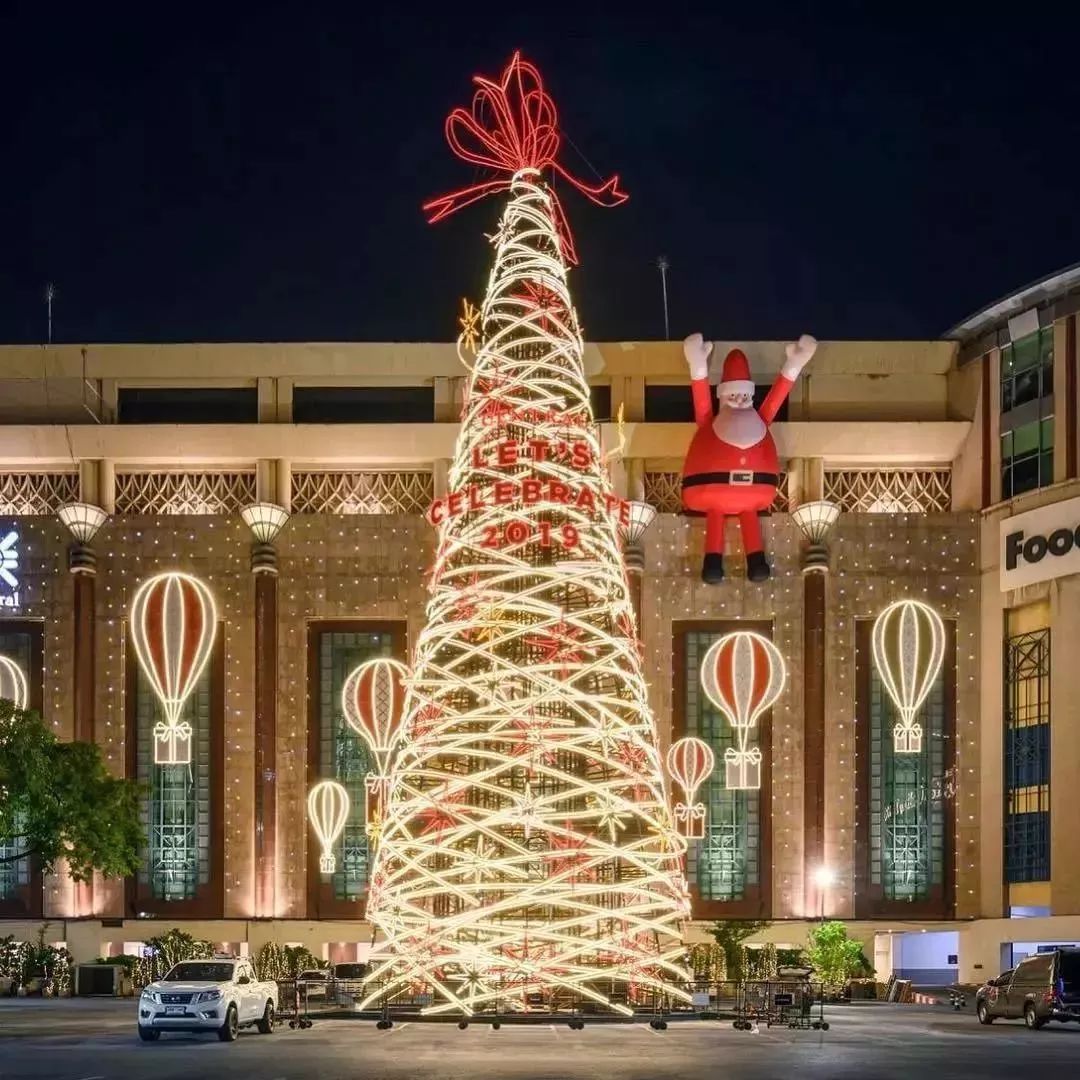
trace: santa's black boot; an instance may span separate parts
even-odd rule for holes
[[[701,576],[703,582],[710,585],[722,583],[724,579],[723,555],[719,553],[706,553],[703,560]]]
[[[746,557],[747,569],[747,576],[750,581],[757,582],[767,580],[771,573],[764,551],[749,552]]]

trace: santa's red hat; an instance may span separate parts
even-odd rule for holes
[[[723,363],[721,378],[717,388],[719,395],[726,392],[735,393],[743,393],[754,395],[755,385],[751,378],[748,361],[742,350],[736,348],[729,351]]]

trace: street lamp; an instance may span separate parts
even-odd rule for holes
[[[825,499],[803,503],[791,512],[791,517],[809,542],[803,564],[803,573],[819,572],[825,574],[828,570],[828,555],[825,542],[839,515],[840,509],[838,505]]]
[[[77,502],[63,506],[57,511],[57,515],[62,524],[69,530],[75,542],[69,550],[69,569],[72,574],[92,575],[96,573],[96,556],[90,545],[96,535],[109,516],[105,510],[93,504]]]
[[[644,553],[640,543],[644,535],[656,516],[656,508],[650,503],[639,500],[632,500],[629,504],[629,520],[627,524],[620,527],[625,546],[625,560],[628,571],[640,574],[644,568]]]
[[[257,542],[252,546],[251,559],[251,569],[254,574],[277,574],[277,554],[272,544],[289,519],[289,512],[277,504],[262,502],[243,507],[239,515],[252,532]]]

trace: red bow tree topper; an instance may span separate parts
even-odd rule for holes
[[[428,201],[423,207],[431,224],[491,194],[509,190],[517,174],[555,172],[597,205],[612,207],[624,203],[629,196],[619,189],[617,174],[594,188],[573,175],[558,161],[560,138],[557,112],[553,101],[545,89],[538,69],[515,52],[498,82],[479,75],[474,77],[477,88],[470,109],[455,108],[444,123],[447,140],[455,154],[465,161],[500,175]],[[552,209],[566,263],[577,264],[577,257],[564,212],[554,192],[550,191]]]

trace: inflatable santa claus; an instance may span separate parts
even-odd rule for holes
[[[684,353],[690,370],[696,428],[685,462],[682,485],[684,509],[706,517],[705,552],[701,578],[708,584],[717,584],[725,578],[723,560],[725,521],[730,516],[739,518],[747,566],[747,577],[752,581],[766,580],[771,572],[764,551],[759,517],[773,502],[779,477],[779,461],[769,427],[818,345],[815,339],[807,334],[785,347],[786,359],[777,378],[758,410],[753,405],[755,385],[751,378],[747,358],[740,349],[732,349],[725,358],[717,391],[719,407],[714,415],[708,372],[713,345],[697,333],[684,340]]]

